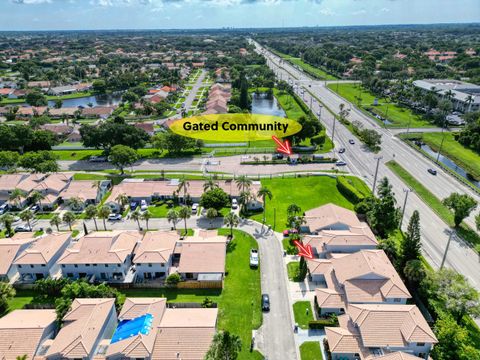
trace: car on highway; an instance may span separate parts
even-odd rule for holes
[[[352,144],[356,144],[355,143],[354,139],[349,139],[349,144],[354,145]]]
[[[336,166],[346,166],[347,164],[346,162],[342,161],[337,161],[336,164]]]
[[[345,152],[345,148],[340,148],[339,151],[340,155],[341,154]]]
[[[433,175],[437,175],[437,171],[435,169],[431,168],[430,167],[427,171],[431,174]]]
[[[256,249],[251,249],[250,252],[250,267],[258,267],[259,263],[259,257],[258,250]]]
[[[115,214],[111,214],[108,216],[108,220],[111,221],[118,221],[122,220],[122,215],[119,213]]]
[[[267,312],[270,311],[270,304],[269,295],[267,294],[262,294],[261,304],[262,308],[262,312],[263,311]]]
[[[32,232],[32,228],[27,225],[20,225],[14,228],[15,233],[16,232]]]
[[[148,209],[148,205],[146,201],[147,200],[141,200],[140,206],[140,210],[143,211],[149,210]]]

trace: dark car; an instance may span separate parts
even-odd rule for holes
[[[30,210],[35,213],[39,211],[40,209],[39,205],[35,205],[33,206],[32,206]]]
[[[282,155],[284,154],[276,153],[272,155],[272,160],[279,160],[283,159],[284,156]]]
[[[351,140],[350,138],[349,143],[353,145],[354,143],[355,145],[355,142],[352,138]]]
[[[345,152],[345,148],[340,148],[339,151],[340,154]]]
[[[270,306],[269,295],[267,294],[262,294],[262,311],[264,311],[268,312],[270,310]]]
[[[433,175],[437,175],[437,171],[435,169],[431,168],[430,167],[427,171],[431,174]]]
[[[138,203],[134,201],[133,200],[130,204],[130,210],[133,211],[138,207]]]

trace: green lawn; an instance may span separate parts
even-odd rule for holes
[[[300,352],[301,360],[323,360],[322,351],[321,353],[320,343],[317,341],[306,341],[300,345]]]
[[[37,214],[34,216],[38,219],[51,219],[54,215],[55,213],[53,212],[49,212],[51,213],[43,213]]]
[[[228,274],[225,279],[224,290],[218,302],[219,306],[219,311],[218,328],[229,331],[239,336],[242,341],[242,350],[238,358],[239,360],[248,359],[263,359],[259,353],[249,353],[252,331],[257,328],[262,324],[260,277],[260,269],[251,269],[249,265],[249,256],[251,248],[257,248],[257,244],[254,238],[247,234],[238,230],[234,230],[234,240],[230,243],[227,255],[227,269]],[[218,234],[229,235],[229,229],[220,229]]]
[[[297,102],[294,97],[290,95],[286,92],[281,91],[277,89],[274,89],[274,95],[277,99],[280,105],[285,112],[288,118],[293,120],[297,120],[301,116],[307,115],[306,114]]]
[[[287,271],[288,277],[290,281],[297,282],[299,273],[300,271],[300,262],[298,261],[292,261],[287,264]]]
[[[303,69],[306,73],[318,79],[323,80],[337,80],[337,77],[334,76],[319,68],[313,66],[303,61],[299,58],[291,57],[285,57],[285,59],[293,64],[298,66]]]
[[[267,224],[271,225],[276,231],[283,231],[287,225],[287,209],[290,204],[297,204],[304,211],[329,203],[333,203],[346,208],[353,210],[353,204],[346,199],[337,189],[336,184],[336,179],[324,176],[313,177],[282,179],[262,179],[261,184],[271,190],[273,196],[271,200],[267,199],[266,208],[266,216]],[[258,221],[262,221],[263,217],[262,213],[251,216]],[[274,213],[276,209],[276,222],[274,225]]]
[[[148,207],[149,212],[151,213],[153,218],[165,218],[167,215],[168,211],[172,209],[165,203],[162,204],[158,206],[154,205]],[[177,210],[178,210],[182,207],[178,206],[177,207],[173,207]]]
[[[438,216],[450,226],[453,226],[453,213],[442,203],[441,199],[439,199],[432,193],[412,175],[397,163],[394,161],[390,161],[385,164],[410,187]],[[463,222],[462,225],[457,229],[457,233],[467,242],[471,244],[477,252],[480,252],[480,236],[472,229]],[[448,194],[444,195],[448,197]]]
[[[449,132],[445,134],[445,138],[443,144],[441,153],[446,156],[470,173],[474,178],[480,179],[480,155],[472,150],[465,147],[454,139],[454,134]],[[422,140],[434,150],[439,151],[443,135],[440,133],[423,133]]]
[[[302,329],[308,329],[308,322],[314,320],[313,317],[311,305],[310,301],[298,301],[293,304],[293,307],[295,322]]]
[[[172,289],[168,288],[154,289],[138,289],[122,289],[121,292],[127,297],[162,297],[166,298],[170,302],[202,302],[206,297],[210,298],[213,302],[218,302],[222,292],[220,289]]]
[[[377,97],[365,89],[359,84],[345,83],[340,84],[329,84],[328,87],[353,104],[358,105],[358,96],[361,96],[360,107],[365,110],[366,107],[371,107],[376,112],[392,122],[392,124],[386,126],[388,127],[394,127],[406,128],[411,120],[410,128],[429,127],[433,127],[436,125],[433,125],[426,120],[420,115],[415,114],[409,109],[398,105],[394,103],[387,104],[383,98],[378,100],[378,106],[373,106],[374,100]],[[379,124],[384,125],[379,120],[372,116]]]

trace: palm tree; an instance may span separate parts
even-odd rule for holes
[[[89,204],[85,210],[85,218],[88,219],[93,219],[95,226],[96,231],[98,231],[98,227],[96,219],[98,212],[98,210],[96,206],[92,204]]]
[[[71,210],[75,211],[79,211],[81,210],[84,203],[79,197],[71,197],[67,202],[67,204]]]
[[[245,211],[245,209],[249,202],[253,199],[253,195],[248,191],[242,191],[239,196],[239,203],[241,207],[241,212],[244,213]]]
[[[420,260],[411,260],[406,263],[406,264],[403,270],[404,274],[408,281],[412,284],[417,284],[424,278],[426,274],[424,266]]]
[[[41,192],[34,190],[30,195],[30,200],[31,198],[32,202],[38,205],[40,210],[42,210],[41,200],[42,200],[46,197]]]
[[[229,212],[224,218],[224,225],[228,226],[230,229],[230,235],[233,236],[233,227],[237,227],[238,226],[240,222],[240,218],[235,213],[231,212]]]
[[[59,225],[60,225],[62,221],[58,213],[55,213],[52,217],[50,221],[50,225],[55,226],[56,226],[57,230],[57,231],[61,231],[59,229]]]
[[[72,225],[74,222],[76,218],[75,214],[73,212],[69,211],[68,211],[64,213],[62,217],[63,222],[64,222],[69,226],[69,230],[72,231]]]
[[[20,208],[20,200],[26,196],[26,192],[20,189],[16,188],[12,191],[12,192],[9,197],[9,200],[14,202],[16,208]]]
[[[212,222],[218,215],[218,211],[214,208],[209,208],[206,213],[207,220],[208,218],[210,222],[210,227],[212,226]]]
[[[257,195],[262,198],[263,206],[263,224],[265,224],[266,218],[266,201],[267,197],[270,201],[271,200],[273,195],[272,194],[270,190],[267,187],[263,186],[259,189]]]
[[[219,185],[213,180],[212,179],[205,181],[205,182],[203,186],[204,191],[212,190],[219,187]]]
[[[31,229],[31,225],[30,221],[34,218],[34,213],[30,210],[27,209],[23,211],[19,214],[19,216],[22,221],[26,221],[29,228],[30,229]]]
[[[128,196],[124,193],[122,193],[118,195],[115,200],[121,206],[122,210],[123,212],[125,208],[129,203],[129,199]]]
[[[111,209],[109,206],[105,205],[104,205],[98,209],[98,217],[103,220],[104,228],[105,232],[107,230],[106,225],[106,220],[109,216],[111,213]]]
[[[250,179],[245,175],[240,175],[236,180],[236,182],[238,189],[245,193],[246,189],[249,189],[252,184],[252,180]]]
[[[172,209],[167,212],[167,219],[170,224],[171,221],[173,225],[173,229],[176,230],[176,225],[179,221],[179,212],[177,211],[178,210]]]
[[[447,90],[449,91],[446,91],[444,95],[446,99],[450,100],[451,101],[455,96],[455,95],[452,90]]]
[[[191,211],[190,207],[186,206],[182,206],[178,212],[180,218],[184,220],[185,230],[185,235],[187,235],[187,219],[189,219],[191,215]]]
[[[152,217],[152,216],[151,212],[147,210],[146,212],[145,210],[141,216],[142,220],[144,220],[146,223],[146,227],[148,231],[149,229],[149,221]]]
[[[12,225],[14,221],[14,217],[10,214],[7,213],[0,217],[0,221],[4,226],[6,230],[8,235],[11,235],[12,233]]]
[[[292,215],[294,216],[301,212],[301,208],[298,205],[294,204],[290,204],[287,209],[287,213],[288,215]]]
[[[187,181],[184,176],[180,181],[177,190],[180,192],[183,188],[183,202],[186,203],[186,198],[187,190],[190,185],[188,181]]]
[[[215,334],[211,345],[206,355],[205,356],[205,360],[224,359],[236,359],[242,347],[242,343],[240,337],[236,335],[231,334],[227,331],[220,331]]]
[[[130,214],[130,218],[135,221],[136,221],[140,231],[141,227],[140,222],[141,214],[137,207],[137,209]]]
[[[7,310],[8,306],[8,302],[15,297],[16,293],[15,289],[12,285],[7,282],[0,282],[0,313],[4,313]]]
[[[471,110],[471,105],[474,101],[474,97],[472,95],[468,95],[466,99],[465,98],[465,102],[467,105],[467,111],[465,112],[470,112]]]

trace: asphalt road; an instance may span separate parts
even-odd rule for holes
[[[267,51],[263,54],[267,57],[267,64],[280,76],[285,80],[294,84],[297,91],[307,104],[310,104],[310,91],[334,112],[338,113],[340,103],[346,104],[346,108],[351,108],[349,120],[361,122],[366,128],[373,128],[382,134],[382,150],[376,155],[362,145],[357,139],[354,145],[349,144],[349,139],[355,139],[348,129],[337,121],[334,141],[337,149],[342,147],[346,148],[346,152],[338,156],[345,161],[352,173],[361,177],[372,187],[377,156],[383,156],[379,164],[378,179],[387,176],[392,184],[399,205],[403,205],[404,197],[404,191],[407,187],[399,178],[384,165],[387,161],[394,159],[441,199],[453,192],[466,193],[480,201],[477,194],[440,169],[428,160],[395,137],[389,129],[382,128],[373,120],[369,118],[343,99],[325,87],[325,82],[313,80],[284,61]],[[421,218],[423,253],[432,266],[439,268],[448,241],[449,227],[415,194],[410,192],[403,222],[403,229],[408,224],[408,220],[414,210],[419,210]],[[452,242],[447,256],[446,265],[465,275],[476,288],[480,290],[480,259],[477,253],[460,239],[455,238]],[[311,103],[314,113],[321,112],[321,121],[327,126],[327,132],[331,137],[334,118],[325,108],[321,109],[319,104],[313,96]],[[427,172],[427,168],[436,168],[439,176],[432,176]],[[465,221],[474,228],[473,215]],[[306,90],[302,97],[302,89]]]

